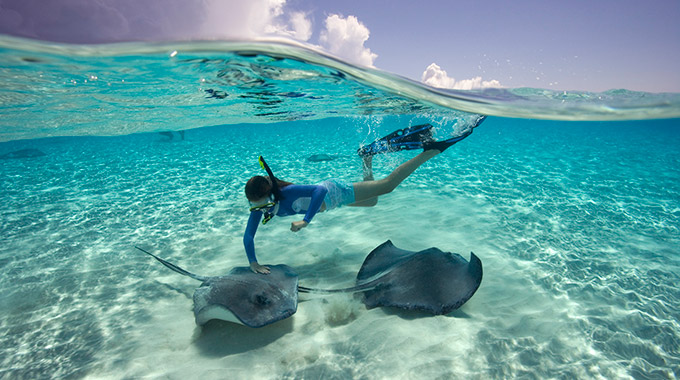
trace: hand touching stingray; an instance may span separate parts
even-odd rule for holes
[[[252,272],[262,274],[269,274],[271,269],[267,266],[260,265],[260,264],[256,262],[252,262],[251,264],[250,262],[250,268]]]

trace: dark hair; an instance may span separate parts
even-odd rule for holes
[[[271,182],[269,177],[259,176],[254,176],[247,182],[245,188],[245,192],[246,196],[249,201],[256,201],[271,195],[272,187]],[[279,189],[281,189],[289,185],[292,185],[292,183],[276,179]]]

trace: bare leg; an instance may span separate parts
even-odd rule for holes
[[[404,180],[414,172],[417,168],[441,152],[435,149],[431,149],[423,152],[396,168],[391,174],[384,178],[379,180],[370,180],[362,182],[353,183],[355,194],[355,203],[350,204],[350,206],[374,206],[377,202],[377,197],[381,195],[386,194],[392,191]]]
[[[373,156],[363,156],[363,178],[364,182],[370,181],[373,182],[374,178],[372,168],[372,160]],[[362,201],[354,202],[348,206],[361,207],[372,207],[376,205],[378,200],[377,196],[372,198],[366,199]]]
[[[374,180],[374,178],[372,168],[372,160],[373,156],[367,156],[363,157],[363,169],[364,181],[370,181]]]

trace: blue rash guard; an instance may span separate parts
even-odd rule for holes
[[[283,199],[279,202],[279,207],[276,216],[288,216],[298,214],[305,214],[303,221],[310,223],[315,214],[320,210],[328,190],[324,186],[318,185],[289,185],[281,188],[281,194]],[[244,245],[249,263],[257,262],[254,245],[254,237],[263,215],[263,211],[252,211],[249,218],[243,240]]]

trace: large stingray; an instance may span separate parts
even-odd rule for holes
[[[199,325],[203,325],[214,318],[241,324],[251,327],[261,327],[289,317],[297,311],[298,295],[297,289],[298,283],[298,275],[289,267],[285,265],[278,265],[270,266],[272,272],[268,275],[255,274],[248,267],[237,267],[231,270],[227,275],[212,277],[195,275],[136,246],[136,248],[150,255],[167,267],[179,273],[190,277],[202,282],[201,286],[193,294],[195,322]]]
[[[425,311],[436,315],[447,314],[461,306],[468,301],[480,286],[483,274],[482,263],[473,252],[469,262],[460,255],[442,251],[435,247],[416,252],[403,250],[396,247],[389,240],[376,248],[368,255],[358,273],[356,286],[344,289],[327,290],[298,287],[300,291],[316,293],[363,292],[364,296],[363,301],[368,308],[382,306]]]
[[[356,286],[342,289],[317,289],[298,286],[298,275],[287,265],[273,265],[269,275],[255,274],[246,267],[236,267],[224,276],[210,277],[195,275],[138,247],[142,251],[150,255],[172,270],[200,281],[202,285],[195,291],[193,298],[196,324],[201,325],[212,319],[219,319],[242,324],[252,327],[261,327],[289,317],[297,311],[298,292],[327,294],[353,292],[363,292],[363,301],[368,308],[383,306],[426,311],[435,315],[446,314],[458,308],[471,298],[480,285],[482,277],[482,263],[472,252],[470,263],[459,255],[432,248],[417,252],[408,251],[397,248],[388,240],[375,249],[367,256],[357,276]]]

